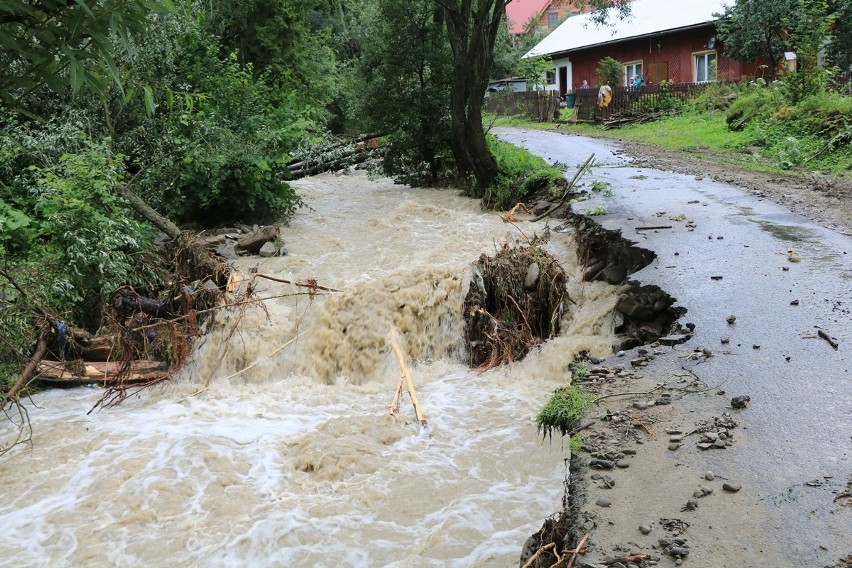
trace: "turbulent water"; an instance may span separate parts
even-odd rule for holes
[[[33,430],[32,443],[0,458],[0,566],[515,566],[523,543],[560,504],[565,454],[559,441],[541,442],[533,417],[554,388],[567,383],[572,356],[583,349],[601,357],[611,353],[613,292],[601,283],[578,283],[570,234],[552,221],[550,248],[569,273],[572,303],[566,313],[562,335],[512,367],[478,373],[465,366],[461,314],[470,264],[484,252],[493,254],[504,242],[522,242],[544,229],[544,223],[511,225],[452,191],[414,189],[356,174],[319,176],[296,183],[308,206],[283,233],[288,256],[262,261],[241,261],[240,268],[294,281],[309,279],[342,292],[312,297],[296,286],[258,279],[259,296],[270,297],[265,307],[229,317],[222,315],[198,348],[193,365],[167,386],[142,392],[115,408],[86,414],[102,393],[92,388],[43,392],[27,403]],[[429,428],[419,428],[409,399],[404,396],[398,418],[387,414],[401,372],[387,340],[393,329],[411,361],[415,385]],[[4,443],[13,434],[11,424],[3,423]]]

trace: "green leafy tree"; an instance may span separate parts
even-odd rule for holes
[[[832,28],[830,30],[830,36],[827,50],[830,61],[842,69],[847,70],[852,70],[852,0],[834,0],[829,3],[830,9],[834,17]]]
[[[784,53],[789,48],[786,22],[789,16],[796,14],[797,0],[740,0],[731,6],[726,6],[724,12],[715,16],[719,18],[716,25],[724,52],[730,57],[744,61],[759,61],[767,66],[769,77],[775,78]]]
[[[102,94],[110,80],[120,85],[121,77],[114,60],[116,39],[126,44],[129,34],[145,32],[151,21],[148,17],[153,13],[170,13],[175,10],[171,0],[41,0],[37,2],[22,0],[0,0],[0,96],[7,103],[44,85],[58,91],[69,85],[76,93],[85,85]]]
[[[442,22],[436,21],[437,13],[432,0],[414,0],[404,4],[394,0],[378,0],[374,5],[375,12],[363,15],[363,55],[353,75],[363,86],[353,88],[353,102],[364,117],[365,130],[381,132],[386,135],[389,143],[383,162],[384,172],[414,183],[434,183],[444,166],[450,145],[448,107],[451,58]]]
[[[332,26],[328,14],[342,10],[340,3],[321,0],[220,0],[206,9],[206,28],[218,37],[225,53],[236,53],[241,65],[252,64],[255,76],[262,76],[267,83],[282,92],[298,92],[301,99],[312,104],[316,113],[326,116],[325,107],[334,97],[336,89]]]
[[[494,48],[500,27],[505,15],[506,0],[435,0],[446,22],[448,38],[452,53],[450,108],[453,153],[458,171],[462,178],[472,175],[475,180],[474,194],[480,196],[493,184],[499,170],[496,160],[488,148],[482,121],[483,96],[487,88],[494,56]]]
[[[494,50],[501,24],[505,17],[505,7],[511,0],[433,0],[440,9],[445,20],[453,58],[450,110],[452,121],[452,147],[458,172],[463,178],[472,175],[475,180],[474,194],[481,196],[494,182],[499,172],[498,164],[489,150],[485,137],[482,120],[482,104],[494,59]],[[614,11],[622,15],[629,13],[629,0],[586,0],[597,20],[605,22]]]
[[[518,75],[527,79],[528,87],[530,86],[536,90],[543,89],[545,85],[546,72],[553,69],[552,58],[548,55],[538,55],[524,58],[518,63],[517,70]]]
[[[798,0],[795,16],[790,15],[786,21],[786,26],[789,31],[789,48],[796,53],[797,71],[784,75],[784,81],[788,89],[791,102],[795,105],[804,98],[824,90],[832,74],[830,70],[819,64],[820,57],[828,40],[830,32],[834,24],[835,15],[830,10],[827,0]]]

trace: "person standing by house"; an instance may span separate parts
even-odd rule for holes
[[[581,84],[580,89],[588,89],[590,88],[587,80],[583,80]]]

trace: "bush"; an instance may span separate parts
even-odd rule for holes
[[[750,89],[746,93],[739,96],[731,103],[726,115],[726,121],[730,130],[735,131],[741,130],[754,121],[766,121],[776,109],[783,105],[785,101],[783,94],[779,89],[773,86],[765,87],[756,86]]]
[[[623,64],[611,57],[608,56],[599,61],[598,66],[596,70],[596,74],[600,85],[608,85],[613,87],[622,85],[624,82],[624,68]]]
[[[288,220],[302,203],[291,187],[275,176],[287,161],[286,151],[295,147],[296,140],[310,123],[309,110],[300,109],[285,97],[281,106],[270,106],[271,94],[263,83],[253,78],[251,65],[240,67],[235,53],[224,59],[218,57],[215,44],[203,36],[195,36],[186,51],[193,55],[184,70],[186,84],[182,93],[168,92],[156,116],[134,129],[123,142],[123,148],[133,159],[132,169],[142,171],[137,183],[141,195],[177,223],[205,228],[238,222],[261,223]]]
[[[56,166],[34,169],[36,182],[31,191],[35,197],[35,216],[38,222],[38,236],[48,247],[42,253],[57,259],[61,271],[52,284],[52,298],[73,308],[77,320],[96,328],[100,323],[99,311],[102,301],[119,286],[130,282],[136,256],[144,249],[154,234],[132,218],[132,212],[113,189],[122,179],[123,166],[120,156],[113,156],[105,144],[88,143],[80,154],[65,154]]]

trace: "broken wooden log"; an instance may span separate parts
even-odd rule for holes
[[[137,212],[154,225],[173,239],[176,240],[180,237],[181,233],[180,229],[171,221],[158,213],[127,187],[118,184],[115,187],[116,192],[123,196]]]
[[[303,167],[289,170],[293,180],[328,171],[337,170],[350,165],[362,163],[375,154],[374,150],[370,149],[366,150],[361,149],[346,153],[340,157],[331,161],[325,162],[320,162],[308,167]]]
[[[25,387],[34,374],[36,370],[40,365],[42,359],[47,351],[50,332],[44,329],[38,339],[36,350],[30,361],[27,365],[11,388],[6,393],[4,399],[4,408],[7,401],[18,399],[20,393]]]
[[[364,146],[375,146],[377,145],[368,143],[382,136],[380,133],[371,133],[355,137],[357,138],[340,140],[330,145],[325,148],[326,153],[330,153],[331,151],[352,144],[360,145],[363,149]],[[292,171],[301,169],[306,162],[317,161],[309,159],[300,160],[293,160],[287,164],[287,168]]]
[[[41,361],[37,368],[39,374],[38,380],[55,384],[70,386],[92,383],[108,385],[120,382],[137,382],[168,378],[169,374],[167,365],[159,361],[142,360],[105,362],[85,361],[76,360],[67,362],[49,361]]]
[[[113,306],[116,310],[122,307],[129,307],[133,309],[157,318],[165,318],[172,315],[166,308],[163,302],[155,299],[147,298],[141,295],[131,286],[122,286],[113,293]]]
[[[109,361],[115,350],[115,339],[113,335],[103,335],[90,338],[84,343],[79,344],[77,351],[80,359],[88,361],[104,362]]]

